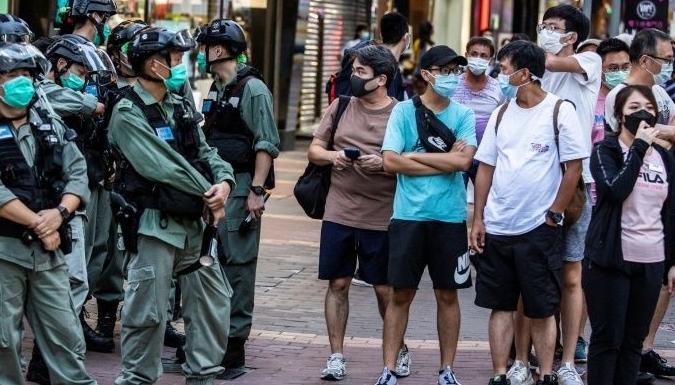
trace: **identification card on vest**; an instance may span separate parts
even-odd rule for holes
[[[230,97],[228,101],[233,107],[237,108],[239,103],[239,97]]]
[[[14,138],[13,137],[13,135],[9,126],[7,125],[0,125],[0,139]]]
[[[154,128],[159,138],[164,140],[167,141],[174,140],[174,137],[171,128],[168,126],[164,126],[160,127]]]

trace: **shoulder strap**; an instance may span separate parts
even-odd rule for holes
[[[562,99],[558,99],[554,107],[553,114],[553,126],[555,138],[556,147],[558,147],[559,140],[558,117],[561,104],[566,100]]]
[[[421,99],[419,95],[415,95],[414,97],[413,95],[412,101],[416,109],[420,108],[423,104],[422,105]]]
[[[351,96],[346,96],[340,95],[339,98],[338,105],[335,117],[333,119],[330,139],[328,143],[328,148],[332,149],[334,141],[334,137],[337,129],[339,121],[351,99]]]
[[[159,103],[154,103],[150,105],[146,105],[140,97],[134,90],[131,86],[125,90],[123,94],[125,98],[129,100],[140,109],[144,112],[146,119],[153,129],[162,126],[167,125],[166,120],[164,119],[159,111]]]
[[[506,101],[501,107],[498,113],[497,118],[497,122],[496,120],[494,131],[495,129],[495,134],[496,134],[500,123],[507,108],[510,101],[510,99],[507,99]]]

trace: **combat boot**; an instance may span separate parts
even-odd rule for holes
[[[89,326],[85,319],[85,312],[84,307],[80,315],[80,320],[86,345],[87,351],[92,351],[105,353],[109,353],[114,351],[115,346],[112,338],[104,337],[99,334]]]
[[[173,327],[173,325],[167,320],[165,330],[164,341],[163,346],[177,348],[184,346],[186,342],[186,338],[185,334],[181,333]]]
[[[99,335],[106,338],[113,338],[114,329],[117,319],[116,315],[119,302],[115,301],[106,301],[97,299],[98,314],[97,321],[97,326],[96,330]]]
[[[26,380],[37,383],[41,385],[50,385],[51,383],[49,373],[46,364],[43,359],[42,355],[36,343],[34,341],[32,357],[27,369],[26,376]]]
[[[234,338],[228,338],[228,343],[226,353],[222,362],[221,365],[227,369],[234,368],[240,368],[245,366],[245,347],[244,347],[246,339],[232,337]]]

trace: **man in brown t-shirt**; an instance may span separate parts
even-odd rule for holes
[[[325,314],[331,351],[326,367],[321,374],[321,379],[342,380],[346,374],[343,344],[349,309],[348,294],[357,259],[359,263],[363,280],[373,285],[377,297],[380,316],[384,315],[390,291],[387,284],[388,248],[387,228],[391,217],[396,178],[383,170],[380,151],[390,113],[397,101],[387,95],[387,89],[397,71],[396,59],[386,47],[371,45],[359,49],[354,53],[353,72],[350,81],[353,95],[338,123],[334,138],[333,150],[327,149],[339,99],[333,102],[324,115],[308,151],[308,160],[318,165],[334,165],[322,224],[319,265],[319,279],[329,280],[325,303]],[[409,356],[405,348],[399,354],[402,366],[409,367]]]

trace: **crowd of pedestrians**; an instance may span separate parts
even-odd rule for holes
[[[349,289],[358,266],[359,278],[373,287],[383,327],[382,367],[375,385],[394,385],[411,373],[413,354],[405,343],[410,308],[425,270],[429,272],[437,305],[438,372],[432,375],[439,385],[459,384],[463,374],[453,370],[462,322],[457,290],[472,287],[471,264],[476,271],[475,304],[491,310],[487,326],[494,376],[484,381],[492,384],[583,385],[577,362],[588,360],[586,380],[589,385],[650,383],[656,376],[675,376],[675,369],[653,350],[655,334],[675,290],[675,154],[675,104],[668,94],[675,55],[669,34],[647,28],[628,38],[588,39],[590,22],[577,7],[562,5],[547,9],[536,29],[538,45],[525,37],[513,39],[498,50],[488,35],[470,38],[462,55],[431,38],[433,25],[425,20],[422,39],[415,44],[416,94],[406,89],[398,62],[412,46],[407,19],[396,11],[380,18],[380,40],[372,40],[363,25],[343,52],[347,86],[325,112],[307,152],[310,163],[333,168],[321,228],[317,278],[327,281],[324,310],[331,352],[319,377],[337,381],[348,377],[344,344],[349,313]],[[107,22],[117,11],[113,0],[74,0],[64,10],[60,36],[35,40],[28,24],[13,15],[0,15],[0,290],[2,384],[97,384],[84,367],[84,351],[114,352],[113,331],[121,301],[121,369],[116,385],[155,383],[162,374],[161,347],[176,347],[186,384],[205,384],[243,374],[251,328],[262,215],[274,181],[274,163],[280,143],[270,92],[258,70],[246,64],[247,38],[235,20],[217,19],[193,31],[174,31],[127,19],[109,31]],[[213,75],[213,82],[198,112],[183,59],[187,51],[196,51],[200,70]],[[36,339],[28,365],[20,353],[24,316]],[[90,327],[84,307],[93,296],[99,311],[96,327]],[[467,183],[474,184],[472,227],[467,231]],[[185,335],[172,327],[174,317],[185,318]],[[573,216],[571,202],[579,193],[583,202]],[[585,318],[592,329],[586,353]]]

